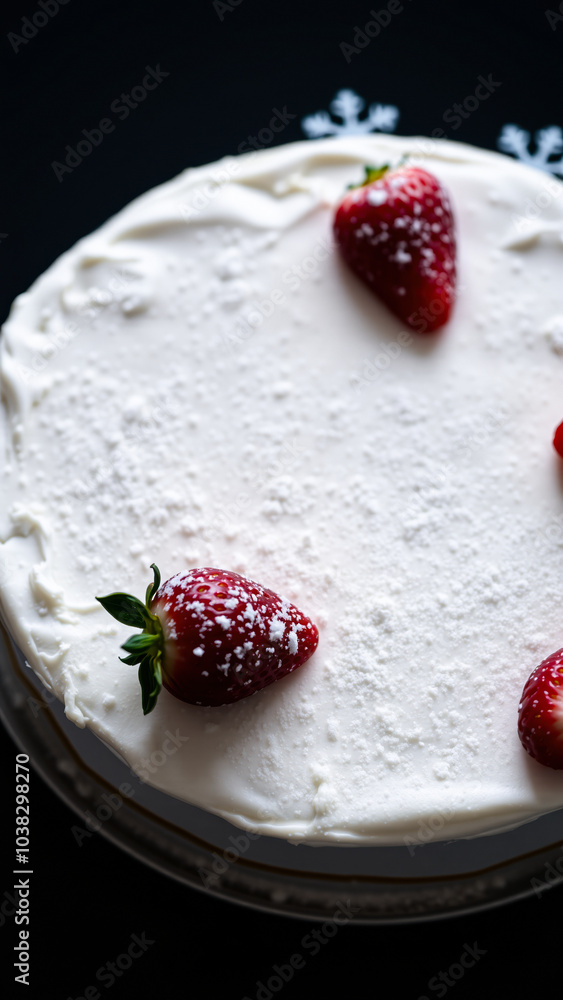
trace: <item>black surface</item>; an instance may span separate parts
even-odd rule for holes
[[[349,86],[370,102],[392,103],[401,109],[397,132],[426,134],[443,127],[447,137],[494,148],[503,124],[515,123],[531,131],[562,123],[559,79],[563,44],[563,21],[546,17],[546,2],[556,14],[559,0],[523,4],[408,0],[381,33],[347,61],[340,43],[353,43],[356,26],[363,27],[380,3],[274,3],[269,0],[241,0],[230,9],[208,0],[193,3],[70,0],[23,45],[7,33],[21,34],[23,17],[32,17],[42,8],[34,0],[9,6],[0,16],[2,135],[0,221],[1,319],[14,298],[63,251],[138,194],[189,166],[235,152],[243,141],[267,127],[275,108],[293,116],[274,142],[302,139],[301,117],[327,107],[338,89]],[[307,960],[282,989],[284,997],[351,996],[433,997],[452,992],[455,998],[541,995],[558,976],[563,895],[560,886],[538,898],[472,917],[394,929],[345,927],[315,955],[302,941],[310,926],[219,903],[176,885],[124,855],[97,834],[78,846],[71,832],[74,817],[36,777],[32,784],[34,865],[32,987],[12,985],[14,920],[0,918],[0,981],[9,996],[20,990],[33,997],[76,998],[96,982],[96,971],[127,950],[133,932],[155,941],[112,986],[109,976],[97,984],[102,997],[110,987],[115,998],[162,996],[257,997],[257,980],[266,981],[297,952]],[[59,182],[52,165],[108,115],[116,128]],[[501,85],[457,128],[443,120],[444,112],[474,92],[478,77],[490,77]],[[123,121],[111,103],[141,83],[148,65],[170,74]],[[14,752],[9,739],[2,734],[4,825],[11,841]],[[476,943],[486,954],[450,987],[435,980]],[[0,896],[11,887],[8,847],[0,874]]]

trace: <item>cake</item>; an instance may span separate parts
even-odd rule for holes
[[[2,333],[0,556],[1,610],[12,637],[46,688],[64,702],[67,719],[91,730],[147,783],[246,829],[306,844],[395,845],[437,816],[443,838],[467,837],[508,828],[563,807],[563,775],[532,760],[519,745],[516,722],[521,689],[532,668],[562,644],[563,478],[550,439],[563,414],[563,303],[558,277],[563,247],[562,184],[500,155],[446,141],[373,135],[292,144],[192,169],[141,197],[62,256],[16,303]],[[319,626],[319,649],[303,667],[250,698],[214,709],[186,704],[163,691],[152,714],[143,716],[136,670],[117,658],[130,629],[111,620],[94,598],[118,589],[142,595],[155,561],[166,578],[195,566],[219,566],[259,581],[301,608]],[[361,182],[365,164],[397,163],[405,153],[435,175],[449,191],[457,226],[459,283],[452,317],[437,336],[409,331],[345,266],[332,240],[333,213],[348,185]]]

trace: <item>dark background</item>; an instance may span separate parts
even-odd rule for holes
[[[448,137],[494,149],[503,124],[514,123],[532,131],[562,122],[560,72],[563,49],[563,18],[550,24],[545,11],[559,11],[559,0],[459,4],[446,0],[406,0],[387,28],[347,61],[341,49],[384,3],[361,2],[305,3],[239,0],[230,9],[211,0],[110,0],[69,0],[25,44],[11,43],[7,33],[22,34],[22,19],[42,10],[36,1],[14,3],[0,15],[2,134],[0,218],[0,319],[4,319],[12,300],[63,251],[140,193],[184,169],[235,152],[242,141],[266,128],[275,108],[294,116],[274,142],[302,139],[301,118],[328,106],[338,89],[348,86],[370,102],[396,105],[401,110],[396,132],[428,134],[442,126]],[[256,983],[296,951],[309,925],[238,908],[177,885],[126,856],[97,834],[79,849],[71,833],[72,815],[35,776],[32,787],[34,867],[32,986],[26,996],[75,1000],[95,980],[95,970],[127,949],[131,933],[144,933],[155,943],[112,988],[114,998],[206,996],[234,999],[256,996]],[[428,980],[458,960],[467,942],[487,952],[450,990],[456,998],[543,995],[560,976],[562,891],[559,887],[542,896],[474,916],[396,928],[346,927],[283,988],[286,999],[322,995],[417,997],[441,995],[428,989]],[[108,115],[116,128],[59,182],[52,166]],[[123,121],[109,109],[113,101],[142,82],[146,66],[158,67],[170,75]],[[501,84],[457,130],[442,121],[445,111],[474,92],[480,74]],[[14,929],[11,919],[0,925],[0,982],[11,996]],[[3,769],[2,792],[7,817],[11,814],[14,748],[7,736],[0,732]],[[0,886],[9,888],[11,863],[7,851]]]

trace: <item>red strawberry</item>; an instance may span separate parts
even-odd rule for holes
[[[559,455],[563,458],[563,421],[558,427],[555,432],[553,442],[555,449]]]
[[[563,769],[563,648],[542,662],[530,676],[524,687],[519,710],[518,730],[520,739],[526,751],[540,763],[556,769]]]
[[[161,586],[159,571],[153,563],[154,583],[148,586],[145,604],[130,595],[118,593],[97,599],[112,616],[124,624],[144,630],[131,638],[121,647],[129,654],[122,662],[138,666],[144,715],[153,710],[162,685],[180,700],[196,705],[217,706],[234,702],[251,695],[296,669],[311,657],[318,645],[318,631],[315,625],[293,605],[270,590],[236,573],[212,568],[197,568],[175,575]]]
[[[344,258],[353,271],[371,288],[401,320],[420,333],[433,332],[448,321],[455,298],[456,272],[456,244],[453,215],[448,194],[436,177],[420,167],[405,165],[394,169],[366,167],[366,181],[348,192],[337,210],[334,223],[335,236]]]

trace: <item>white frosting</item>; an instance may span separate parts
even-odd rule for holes
[[[2,337],[0,568],[3,615],[30,663],[79,726],[87,726],[153,785],[235,822],[272,835],[313,842],[400,843],[426,818],[440,817],[445,838],[499,829],[563,805],[563,776],[528,759],[517,740],[516,715],[523,682],[543,657],[563,645],[563,481],[550,438],[563,416],[563,185],[503,157],[449,142],[369,136],[294,144],[192,170],[138,199],[57,261],[15,305]],[[136,670],[119,662],[119,645],[132,631],[112,621],[93,598],[119,588],[142,596],[155,560],[165,578],[192,565],[213,565],[242,572],[293,601],[320,625],[320,649],[303,669],[244,702],[214,710],[186,706],[164,691],[154,712],[144,719]],[[340,262],[331,240],[333,208],[348,183],[361,179],[363,164],[395,161],[408,151],[439,176],[450,192],[458,225],[460,291],[453,319],[438,338],[413,337]]]

